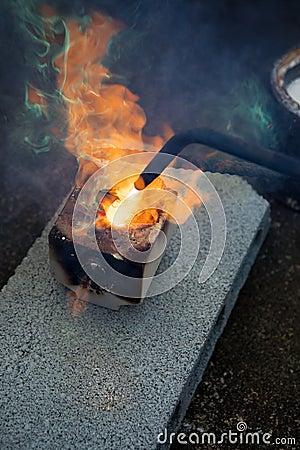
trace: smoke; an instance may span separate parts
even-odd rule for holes
[[[203,2],[192,0],[73,0],[55,0],[46,2],[57,10],[60,16],[80,17],[84,26],[92,10],[98,10],[124,22],[127,27],[108,44],[108,55],[103,62],[113,74],[116,81],[123,84],[140,97],[140,103],[148,116],[145,131],[152,135],[160,133],[162,123],[166,122],[176,131],[197,126],[208,126],[278,150],[299,154],[299,122],[282,108],[273,97],[270,87],[270,73],[275,60],[300,41],[300,2],[281,0],[274,2],[270,0],[230,0]],[[37,0],[3,0],[0,6],[0,54],[2,70],[0,76],[0,104],[1,166],[2,216],[7,216],[9,207],[13,212],[14,220],[30,213],[36,230],[42,228],[72,184],[76,166],[76,160],[64,150],[63,144],[54,138],[51,129],[56,121],[64,123],[64,112],[55,102],[47,118],[43,118],[37,109],[30,109],[26,103],[26,87],[30,81],[51,97],[55,92],[55,72],[51,64],[56,48],[46,48],[42,38],[43,26],[38,11],[41,2]],[[263,188],[270,191],[278,186],[272,181]],[[49,58],[41,62],[41,57],[47,50]],[[58,33],[62,22],[58,19],[56,24]]]
[[[8,140],[18,146],[28,145],[25,151],[44,152],[58,145],[51,130],[58,122],[62,123],[64,118],[62,105],[55,105],[48,114],[48,121],[42,118],[39,108],[26,102],[26,93],[30,82],[51,98],[55,93],[55,71],[52,63],[58,47],[49,46],[45,38],[45,29],[39,12],[40,4],[47,3],[59,12],[54,26],[59,34],[63,28],[63,17],[78,17],[83,27],[88,21],[91,10],[100,10],[125,23],[127,27],[110,41],[103,63],[114,74],[114,80],[129,87],[132,91],[140,96],[140,102],[148,118],[146,129],[151,134],[158,133],[162,123],[167,122],[176,131],[200,125],[231,133],[250,141],[283,151],[294,124],[290,116],[286,115],[273,97],[269,84],[269,77],[273,62],[285,50],[299,41],[300,27],[289,25],[296,20],[298,9],[294,2],[279,1],[275,3],[269,0],[240,2],[232,0],[211,2],[154,0],[111,1],[105,0],[79,0],[72,2],[61,0],[44,2],[37,0],[15,0],[2,3],[3,34],[14,44],[5,73],[7,78],[1,80],[2,88],[9,92],[4,101],[11,107],[13,118],[24,131],[12,129]],[[2,57],[9,57],[3,46]]]
[[[206,2],[174,0],[114,1],[79,0],[72,2],[57,0],[48,3],[61,14],[80,18],[82,22],[87,21],[92,10],[100,10],[125,23],[127,27],[108,44],[108,55],[103,62],[114,74],[115,80],[127,86],[142,98],[140,102],[148,118],[147,129],[151,133],[158,130],[161,122],[168,122],[176,131],[199,125],[210,126],[219,130],[231,132],[245,139],[283,151],[287,137],[290,117],[282,124],[281,108],[271,94],[269,79],[273,62],[285,50],[299,41],[299,28],[290,26],[290,22],[300,8],[293,2],[279,1],[275,3],[269,0],[240,2],[235,0]],[[47,92],[53,91],[54,74],[50,62],[41,67],[40,56],[44,50],[50,53],[51,49],[44,49],[45,40],[35,38],[43,35],[43,27],[37,10],[42,2],[32,0],[28,2],[18,0],[13,3],[19,19],[19,32],[23,37],[24,53],[26,60],[26,77]],[[57,26],[62,26],[58,19]]]

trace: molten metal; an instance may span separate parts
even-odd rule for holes
[[[99,215],[96,224],[95,233],[98,247],[107,263],[117,271],[128,276],[139,278],[140,282],[136,291],[132,293],[132,297],[121,297],[98,285],[88,277],[77,258],[72,238],[72,219],[74,206],[81,189],[75,188],[65,204],[49,235],[50,259],[50,265],[57,279],[75,293],[67,295],[72,307],[72,313],[75,315],[83,309],[87,301],[98,305],[117,310],[123,305],[139,304],[145,296],[150,284],[149,279],[154,276],[162,256],[152,261],[149,254],[149,262],[138,263],[124,257],[116,247],[112,238],[112,230],[105,215]],[[152,217],[152,223],[137,223],[129,228],[129,239],[133,248],[142,252],[148,250],[153,243],[153,232],[163,231],[168,239],[172,229],[172,225],[169,221],[167,215],[160,211],[156,211],[156,218]],[[118,242],[122,242],[122,235],[127,232],[127,227],[115,226]],[[105,266],[101,267],[95,265],[94,271],[105,270]],[[115,279],[110,279],[113,291]],[[92,259],[90,263],[92,268],[94,263]],[[87,250],[89,244],[86,240]]]

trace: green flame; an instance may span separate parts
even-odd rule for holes
[[[236,90],[231,94],[234,102],[233,106],[229,111],[229,119],[226,125],[226,129],[231,133],[246,140],[252,141],[263,146],[274,148],[278,146],[279,138],[277,132],[276,120],[272,113],[272,109],[273,99],[266,89],[262,85],[256,77],[252,77],[238,86]]]
[[[26,122],[28,125],[28,129],[24,138],[24,142],[28,144],[35,153],[48,152],[53,142],[58,139],[53,135],[52,130],[55,127],[60,130],[60,134],[63,139],[66,132],[65,107],[61,92],[63,86],[56,87],[56,74],[58,70],[54,63],[55,58],[58,54],[67,50],[69,45],[69,34],[65,21],[58,15],[47,19],[47,25],[53,36],[64,35],[64,41],[59,45],[55,40],[50,44],[47,39],[47,31],[45,27],[45,23],[40,15],[38,10],[39,6],[42,2],[37,0],[13,0],[11,6],[19,25],[25,51],[24,55],[27,75],[27,82],[25,86],[24,99],[24,112],[26,115]],[[29,87],[34,88],[39,94],[45,105],[44,109],[38,102],[34,103],[29,101]]]

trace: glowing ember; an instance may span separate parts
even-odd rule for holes
[[[128,197],[130,197],[138,193],[139,192],[134,186],[133,189],[129,192]]]
[[[115,186],[104,198],[99,206],[98,217],[96,223],[96,227],[101,228],[104,226],[125,227],[130,225],[130,227],[138,227],[151,225],[157,222],[159,215],[157,208],[151,208],[151,200],[149,203],[149,193],[150,189],[155,189],[153,197],[156,203],[163,197],[163,191],[165,188],[163,181],[159,178],[155,181],[151,187],[143,191],[139,191],[134,188],[134,182],[138,177],[130,177]]]
[[[136,214],[137,207],[137,203],[133,197],[138,192],[134,187],[123,200],[118,199],[113,202],[109,207],[106,212],[106,216],[110,223],[114,226],[124,226],[129,225],[132,219]],[[123,208],[123,214],[116,214],[122,207],[126,200],[126,208]],[[131,197],[131,202],[130,200]]]

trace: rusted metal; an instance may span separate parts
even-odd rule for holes
[[[300,104],[294,99],[289,95],[287,88],[290,83],[296,78],[300,77],[300,45],[293,48],[282,56],[282,57],[275,62],[271,75],[271,85],[275,96],[279,102],[291,112],[296,115],[300,117]]]

